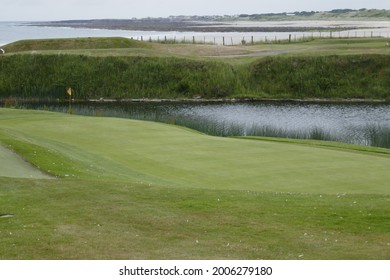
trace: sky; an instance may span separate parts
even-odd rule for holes
[[[82,19],[104,19],[108,18],[119,19],[154,17],[166,17],[172,15],[226,15],[270,13],[302,11],[328,11],[334,9],[345,9],[343,8],[356,9],[364,8],[371,9],[390,9],[390,0],[384,0],[269,0],[0,0],[0,21],[36,21]]]

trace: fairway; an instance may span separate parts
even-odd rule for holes
[[[14,142],[15,148],[23,147],[23,156],[33,161],[44,172],[57,177],[88,178],[121,181],[126,180],[173,187],[219,189],[312,193],[353,193],[390,194],[389,181],[390,155],[367,153],[297,144],[266,141],[256,141],[208,136],[180,127],[157,123],[122,119],[74,116],[44,112],[19,111],[2,109],[0,117],[8,119],[3,121],[1,127],[7,131],[8,144]]]
[[[344,144],[327,144],[313,141],[290,142],[286,140],[212,137],[185,128],[165,124],[124,119],[79,116],[39,111],[0,109],[0,143],[5,147],[16,152],[38,169],[56,179],[33,179],[4,177],[3,170],[0,175],[0,214],[8,214],[0,220],[0,259],[386,259],[390,258],[389,185],[390,154],[384,149],[370,148],[366,149]],[[7,149],[2,148],[1,168],[9,165],[18,170],[18,177],[28,177],[32,169],[23,169]]]

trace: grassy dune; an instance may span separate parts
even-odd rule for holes
[[[324,147],[313,142],[309,145],[297,143],[211,137],[179,127],[155,123],[110,118],[84,117],[45,112],[0,109],[0,143],[15,151],[41,170],[58,178],[53,180],[19,179],[0,177],[0,213],[13,213],[13,218],[0,218],[0,259],[84,259],[146,259],[200,259],[250,258],[255,259],[389,259],[390,226],[389,181],[390,156],[378,149],[356,151],[347,145]]]

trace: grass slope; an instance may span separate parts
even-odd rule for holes
[[[182,128],[156,123],[107,118],[73,116],[54,113],[22,110],[0,109],[0,142],[16,151],[42,170],[58,177],[54,180],[36,180],[0,178],[0,213],[13,213],[13,218],[0,218],[0,259],[247,259],[388,259],[390,255],[390,200],[389,180],[390,155],[386,154],[351,150],[347,147],[324,147],[299,143],[291,143],[210,137]]]

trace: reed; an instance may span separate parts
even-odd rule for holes
[[[387,127],[382,125],[371,125],[367,127],[366,132],[366,137],[368,141],[370,146],[389,148],[390,150],[390,128],[388,125]]]

